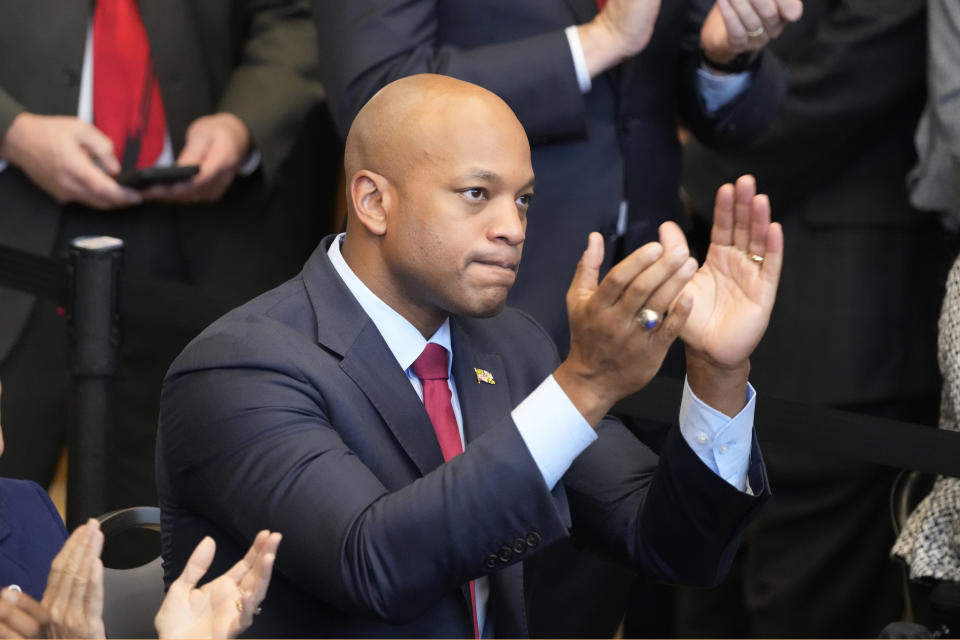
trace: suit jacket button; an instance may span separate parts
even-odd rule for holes
[[[484,563],[488,569],[493,569],[497,566],[498,562],[498,556],[495,554],[489,554]]]
[[[512,547],[514,552],[517,554],[520,554],[527,550],[528,546],[526,541],[523,537],[518,537],[514,542]]]
[[[528,547],[532,548],[536,546],[541,542],[542,538],[540,534],[536,531],[532,531],[526,535],[526,543]]]
[[[502,546],[497,555],[500,561],[504,563],[508,562],[512,559],[513,553],[512,549],[507,546]]]

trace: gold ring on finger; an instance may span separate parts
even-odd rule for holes
[[[763,263],[765,258],[762,256],[755,253],[751,253],[750,255],[749,253],[749,259],[755,263],[759,265]]]
[[[747,38],[758,38],[764,35],[765,29],[762,25],[758,29],[746,32]]]
[[[244,606],[241,598],[237,598],[235,602],[236,608],[239,613],[243,613],[244,609]]]

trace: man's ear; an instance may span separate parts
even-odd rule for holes
[[[367,170],[360,170],[351,179],[349,192],[357,220],[372,234],[381,236],[386,232],[387,220],[387,214],[393,201],[390,182],[383,175]]]

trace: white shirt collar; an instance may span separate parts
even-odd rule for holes
[[[377,296],[358,278],[343,258],[340,247],[345,234],[341,233],[335,238],[327,252],[333,266],[350,291],[377,328],[402,369],[406,371],[420,355],[428,342],[433,342],[445,347],[452,354],[449,320],[448,317],[429,340],[425,340],[420,332],[405,318]],[[452,356],[448,365],[448,371],[452,364]]]

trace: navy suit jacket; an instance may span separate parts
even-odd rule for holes
[[[379,88],[399,77],[426,72],[449,75],[486,87],[504,99],[514,110],[530,138],[538,191],[530,212],[523,264],[509,302],[533,315],[554,338],[562,352],[567,350],[566,288],[591,231],[599,231],[610,240],[615,234],[621,198],[630,203],[626,245],[629,250],[655,238],[659,223],[683,218],[679,196],[680,156],[677,128],[681,121],[699,139],[714,147],[737,147],[756,138],[772,121],[786,86],[782,66],[771,56],[762,54],[748,90],[716,113],[708,113],[697,88],[700,25],[714,0],[677,0],[663,2],[650,43],[643,52],[593,80],[591,92],[580,93],[564,28],[591,20],[597,13],[596,0],[354,0],[347,2],[313,0],[323,81],[334,120],[344,136],[359,109]],[[609,260],[614,254],[612,242],[606,254]]]
[[[63,521],[46,492],[33,481],[0,478],[0,587],[16,584],[27,594],[38,600],[42,598],[52,561],[66,540],[67,534]]]
[[[555,347],[543,329],[528,316],[511,308],[489,319],[451,317],[453,366],[468,444],[464,453],[445,464],[424,406],[379,333],[329,263],[326,238],[296,278],[225,315],[194,340],[171,366],[163,390],[157,457],[158,488],[162,512],[165,574],[168,582],[179,574],[192,548],[204,534],[218,542],[216,574],[236,560],[260,528],[284,533],[269,594],[249,633],[254,637],[319,636],[470,637],[473,628],[465,586],[470,579],[490,575],[490,613],[498,637],[528,636],[523,593],[523,560],[574,530],[583,539],[661,579],[713,585],[724,575],[743,527],[767,494],[765,472],[755,442],[749,479],[759,498],[740,493],[707,469],[674,430],[660,460],[611,416],[599,426],[599,439],[582,453],[552,492],[546,486],[509,413],[559,364]],[[474,367],[491,372],[497,384],[478,383]]]

